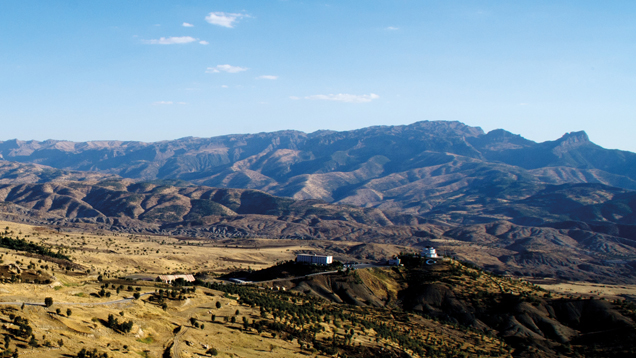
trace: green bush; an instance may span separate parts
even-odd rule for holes
[[[206,351],[206,354],[208,354],[212,356],[217,356],[218,354],[218,350],[215,348],[211,348]]]

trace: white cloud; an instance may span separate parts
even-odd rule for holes
[[[299,100],[300,98],[296,96],[290,96],[289,98],[293,100]]]
[[[366,95],[339,94],[319,95],[313,95],[304,97],[305,99],[316,100],[324,100],[344,102],[351,103],[360,103],[370,102],[380,97],[376,94],[370,93],[372,94]]]
[[[211,12],[208,16],[204,17],[206,21],[211,24],[229,28],[233,28],[233,23],[239,19],[245,17],[250,17],[244,14],[238,13]]]
[[[203,45],[207,45],[210,43],[207,41],[203,40],[198,42],[200,43],[199,44]]]
[[[194,25],[190,23],[185,22],[181,25],[184,27],[194,27]]]
[[[385,29],[388,30],[394,31],[400,29],[397,27],[390,26]]]
[[[188,103],[184,102],[180,102],[166,101],[156,101],[158,102],[154,102],[153,105],[172,105],[174,104],[185,105]]]
[[[194,38],[189,36],[183,36],[181,37],[162,37],[158,39],[144,40],[144,43],[149,44],[167,45],[178,44],[185,44],[197,41],[198,40]]]
[[[228,64],[224,64],[226,65],[218,65],[215,67],[208,67],[206,71],[206,73],[217,73],[221,72],[234,73],[245,71],[249,68],[245,68],[237,66],[232,66]]]
[[[228,88],[228,86],[226,85],[221,85],[222,88]]]
[[[275,80],[279,77],[278,76],[272,75],[261,75],[263,76],[256,77],[256,79],[260,79]]]

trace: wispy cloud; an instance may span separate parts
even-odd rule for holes
[[[396,31],[394,30],[399,30],[399,28],[398,27],[390,26],[385,28],[387,29],[385,30]]]
[[[232,73],[236,73],[248,70],[248,68],[241,67],[237,66],[232,66],[228,64],[224,64],[226,65],[218,65],[215,67],[208,67],[206,71],[206,73],[218,73],[223,72]]]
[[[189,36],[184,36],[180,37],[162,37],[158,39],[144,40],[143,41],[144,43],[149,44],[167,45],[178,44],[185,44],[197,41],[198,40],[194,38]]]
[[[288,97],[293,100],[299,100],[300,98],[301,97],[293,96]]]
[[[262,75],[255,78],[258,79],[262,79],[271,80],[275,80],[279,77],[278,76],[272,75]]]
[[[198,42],[202,45],[207,45],[210,43],[207,41],[203,40]]]
[[[185,27],[194,27],[194,25],[190,23],[184,22],[183,22],[182,26]]]
[[[171,105],[176,104],[183,105],[187,104],[186,102],[182,102],[164,101],[156,101],[158,102],[154,102],[153,105]]]
[[[344,102],[351,103],[361,103],[370,102],[380,97],[376,94],[362,95],[344,94],[340,94],[335,94],[323,95],[321,94],[317,95],[313,95],[304,97],[305,99],[314,100],[323,100]]]
[[[249,15],[238,13],[211,12],[205,18],[206,21],[211,24],[229,28],[233,28],[236,21],[244,17],[249,17]]]

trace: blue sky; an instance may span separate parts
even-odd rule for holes
[[[309,132],[321,129],[346,130],[373,125],[406,124],[422,120],[456,120],[488,130],[502,128],[536,141],[554,140],[567,132],[585,130],[595,144],[636,152],[636,1],[425,1],[421,0],[361,1],[175,1],[52,1],[4,0],[0,2],[0,139],[135,140],[152,141],[192,136],[207,137],[225,134],[295,129]]]

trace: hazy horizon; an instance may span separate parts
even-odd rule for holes
[[[636,69],[635,56],[636,2],[538,1],[532,3],[413,1],[355,1],[343,2],[258,1],[178,2],[164,1],[110,2],[104,3],[69,1],[45,2],[10,0],[0,4],[0,110],[4,126],[0,140],[59,140],[80,141],[107,140],[152,142],[194,136],[200,137],[291,130],[309,133],[320,129],[342,131],[377,125],[405,125],[424,120],[458,121],[488,131],[501,128],[537,142],[559,139],[565,133],[584,130],[593,142],[606,148],[636,151],[631,134],[636,132]]]
[[[208,137],[196,136],[186,136],[182,137],[161,139],[153,141],[131,140],[107,139],[100,139],[81,141],[75,141],[64,139],[47,138],[43,140],[15,138],[3,139],[0,142],[12,141],[15,140],[23,142],[28,142],[32,141],[43,142],[49,141],[81,143],[84,142],[137,142],[146,143],[175,141],[190,138],[210,138],[237,135],[251,135],[263,133],[284,132],[290,131],[299,132],[310,134],[323,131],[342,132],[344,131],[336,131],[328,129],[320,129],[309,132],[293,129],[284,129],[268,132],[231,133]],[[568,134],[579,132],[584,132],[589,136],[588,132],[582,131],[570,131],[562,134],[561,136],[536,143],[555,141]],[[419,121],[402,125],[398,124],[394,125],[382,125],[368,126],[371,127],[382,127],[403,126],[407,126],[423,121]],[[471,127],[481,129],[486,134],[489,132],[478,126],[469,126]],[[367,128],[369,127],[363,127],[361,128],[351,129],[353,130]],[[495,130],[506,129],[504,128],[496,128]],[[589,138],[591,142],[595,141],[591,138]],[[519,133],[511,133],[517,135]]]

